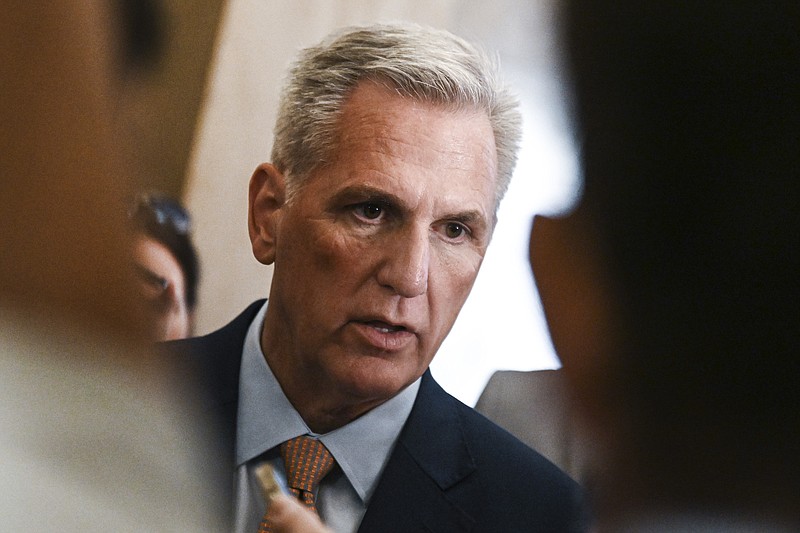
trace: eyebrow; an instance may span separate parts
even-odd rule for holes
[[[370,201],[409,211],[411,210],[401,198],[382,189],[366,185],[355,185],[346,187],[336,193],[330,200],[330,205],[338,205],[344,203]]]

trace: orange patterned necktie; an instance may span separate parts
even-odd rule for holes
[[[280,451],[284,462],[287,479],[287,485],[290,491],[307,507],[317,513],[315,495],[319,484],[323,477],[330,472],[335,463],[333,457],[324,445],[318,440],[308,436],[299,436],[281,444]],[[272,532],[268,510],[259,526],[258,533],[268,533]]]

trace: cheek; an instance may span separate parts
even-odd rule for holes
[[[429,298],[434,316],[440,317],[440,322],[445,322],[447,327],[451,326],[468,296],[476,278],[482,261],[482,256],[473,250],[459,250],[455,252],[450,251],[445,253],[437,254],[435,261],[431,266],[429,281]]]
[[[454,298],[460,297],[465,299],[475,280],[483,260],[483,251],[471,247],[463,246],[461,247],[444,247],[435,254],[435,272],[431,271],[431,277],[435,277],[442,283],[450,285],[451,291]]]
[[[309,259],[313,261],[314,267],[330,276],[333,284],[339,284],[360,279],[359,273],[369,272],[372,267],[378,260],[385,245],[377,236],[359,236],[350,234],[335,227],[322,227],[313,232],[308,252]]]
[[[313,240],[309,241],[309,245],[305,255],[312,263],[314,269],[326,275],[332,276],[345,270],[349,270],[356,263],[355,258],[360,256],[356,246],[351,242],[335,232],[327,231],[315,234]]]

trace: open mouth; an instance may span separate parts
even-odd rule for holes
[[[362,323],[382,333],[393,333],[398,332],[407,331],[405,327],[401,326],[397,326],[380,321],[368,321]]]
[[[366,345],[381,351],[395,352],[401,350],[407,349],[414,341],[416,334],[413,330],[408,327],[379,320],[363,319],[365,320],[353,320],[351,323],[357,333],[357,343]]]

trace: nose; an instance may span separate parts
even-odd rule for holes
[[[422,295],[427,291],[430,263],[430,242],[428,232],[424,229],[408,231],[406,235],[396,235],[388,239],[386,246],[386,256],[377,273],[377,280],[381,285],[389,288],[397,294],[406,298],[411,298]]]

